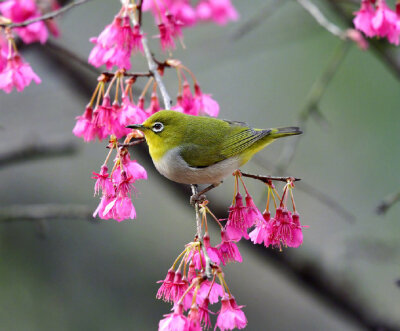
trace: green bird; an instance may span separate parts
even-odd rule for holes
[[[162,175],[175,182],[187,184],[210,184],[217,187],[223,179],[251,159],[253,155],[278,138],[295,135],[303,133],[298,127],[291,127],[264,129],[251,128],[245,123],[225,120],[203,116],[193,116],[169,110],[163,110],[154,114],[141,124],[128,125],[128,128],[136,129],[142,131],[149,147],[150,155],[156,168]]]

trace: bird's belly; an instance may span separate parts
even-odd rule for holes
[[[232,157],[207,167],[199,168],[190,167],[182,158],[179,153],[179,149],[175,148],[164,155],[160,160],[156,161],[153,160],[155,166],[160,173],[169,179],[176,182],[186,184],[209,184],[218,183],[225,177],[229,175],[241,165],[240,159],[237,157]]]

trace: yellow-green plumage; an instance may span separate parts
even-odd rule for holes
[[[213,176],[211,172],[215,169],[220,173],[224,172],[222,168],[225,163],[227,166],[226,173],[224,177],[232,172],[231,166],[240,166],[247,162],[253,155],[278,138],[301,133],[298,128],[268,129],[254,129],[241,122],[227,121],[209,117],[187,115],[173,111],[164,110],[156,113],[150,117],[141,125],[132,127],[142,130],[149,146],[150,154],[158,170],[169,178],[179,182],[179,178],[170,178],[179,176],[179,171],[168,171],[168,166],[175,167],[174,160],[179,157],[186,163],[187,167],[198,169],[207,177],[214,179],[219,176]],[[183,177],[191,176],[185,170],[180,159],[179,170]],[[156,123],[160,123],[164,126],[160,132],[155,132],[153,127]],[[208,178],[201,179],[201,175],[196,175],[196,180],[208,184]],[[195,169],[187,169],[194,173]],[[200,184],[200,182],[192,182],[192,184]],[[170,157],[172,151],[174,151],[173,157]],[[186,183],[190,178],[185,178]],[[166,160],[168,154],[168,163]]]

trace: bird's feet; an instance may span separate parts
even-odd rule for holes
[[[200,195],[199,193],[195,194],[193,194],[190,198],[190,204],[194,206],[196,203],[200,204],[204,202],[206,200],[206,196],[200,192]]]

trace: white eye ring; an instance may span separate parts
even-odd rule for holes
[[[160,133],[159,132],[163,131],[164,127],[164,125],[160,122],[155,122],[152,127],[152,131],[156,133]]]

